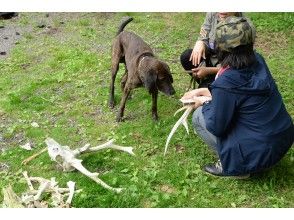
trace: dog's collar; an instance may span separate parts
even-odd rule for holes
[[[139,62],[139,64],[147,57],[149,56],[145,56],[141,58]]]
[[[154,56],[151,52],[147,52],[142,54],[141,54],[138,59],[139,60],[138,67],[140,67],[142,61],[147,57],[153,57]]]

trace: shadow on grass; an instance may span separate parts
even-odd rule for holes
[[[264,183],[268,184],[269,188],[270,189],[275,191],[283,189],[280,187],[288,187],[293,188],[294,176],[294,174],[293,163],[287,158],[282,159],[282,160],[272,167],[266,170],[251,175],[250,181],[253,183]]]

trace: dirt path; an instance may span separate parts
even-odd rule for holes
[[[8,19],[4,19],[0,17],[0,21],[2,21],[0,24],[0,59],[4,59],[9,56],[11,50],[18,42],[21,38],[27,34],[35,34],[36,30],[43,30],[49,33],[56,30],[51,26],[54,26],[54,22],[56,19],[60,20],[60,24],[64,24],[63,20],[72,18],[70,13],[18,13],[17,16],[12,17]]]
[[[8,56],[11,48],[15,46],[15,44],[17,44],[21,36],[22,30],[20,27],[17,27],[12,24],[8,24],[6,25],[0,25],[0,43],[1,41],[0,48],[0,59],[2,59]],[[15,17],[11,19],[17,19],[17,17]]]
[[[21,38],[27,35],[31,35],[38,38],[38,35],[43,34],[53,35],[61,42],[68,37],[73,38],[76,34],[79,39],[79,32],[75,30],[69,33],[63,31],[63,29],[67,23],[74,22],[80,19],[92,19],[94,20],[100,17],[106,19],[111,17],[113,13],[18,13],[18,15],[9,19],[1,19],[0,15],[0,60],[5,58],[9,56],[11,50],[18,42]],[[99,25],[103,26],[103,23],[99,24]],[[99,28],[96,26],[92,28]],[[98,23],[93,23],[96,25]],[[70,34],[70,36],[67,35]]]

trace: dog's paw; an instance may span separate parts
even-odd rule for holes
[[[109,108],[113,109],[114,107],[115,106],[113,101],[108,103]]]
[[[120,112],[118,112],[116,118],[116,122],[122,122],[123,120],[123,114]]]
[[[153,114],[152,117],[155,122],[156,122],[160,119],[159,118],[157,114]]]
[[[116,122],[123,122],[123,117],[118,117],[120,116],[116,117]]]

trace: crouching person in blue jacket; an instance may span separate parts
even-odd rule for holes
[[[254,41],[251,27],[245,18],[235,17],[228,17],[227,19],[219,23],[216,28],[216,40],[217,54],[222,66],[216,76],[216,80],[207,88],[196,89],[186,93],[181,99],[194,99],[196,111],[193,114],[193,125],[198,135],[210,146],[216,151],[219,157],[219,161],[215,164],[209,164],[204,167],[204,171],[217,176],[234,176],[240,178],[247,178],[253,173],[258,172],[273,166],[285,155],[293,143],[294,135],[294,129],[292,120],[286,109],[281,96],[266,63],[262,56],[253,50],[253,45]]]

